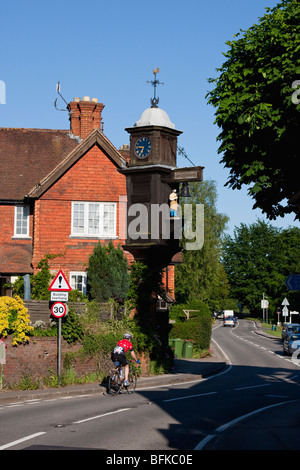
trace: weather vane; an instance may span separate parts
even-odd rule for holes
[[[159,68],[156,68],[153,72],[154,76],[154,80],[150,81],[146,81],[146,83],[150,83],[153,85],[154,89],[154,97],[150,99],[150,100],[152,107],[157,107],[159,100],[158,96],[157,98],[156,95],[156,89],[157,85],[164,85],[164,83],[163,83],[156,79],[158,78],[156,76],[158,72],[159,74]]]

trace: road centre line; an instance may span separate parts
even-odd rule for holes
[[[243,387],[232,389],[236,391],[237,391],[249,389],[263,387],[271,385],[268,383],[266,384],[257,385],[251,386]]]
[[[79,424],[92,420],[104,417],[110,415],[118,413],[125,411],[131,410],[133,408],[124,408],[111,412],[105,413],[101,415],[99,415],[92,417],[77,421],[76,421],[71,424]]]
[[[175,398],[163,400],[161,401],[165,403],[179,400],[188,399],[196,397],[206,396],[209,395],[216,394],[219,392],[210,392],[206,393],[198,394],[193,395],[183,396]]]
[[[16,445],[25,441],[32,439],[41,435],[46,434],[46,432],[39,432],[22,438],[15,441],[13,441],[2,446],[0,446],[0,450],[3,450]]]

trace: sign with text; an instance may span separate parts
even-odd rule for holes
[[[61,302],[57,302],[52,305],[51,310],[52,315],[56,318],[60,318],[59,319],[66,315],[68,312],[68,306],[65,304]]]
[[[62,302],[68,302],[68,299],[69,293],[65,291],[51,291],[50,295],[51,295],[50,299],[51,301]]]

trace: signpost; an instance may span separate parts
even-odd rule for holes
[[[287,299],[285,297],[282,303],[283,307],[282,311],[282,315],[285,317],[287,317],[289,313],[289,311],[287,307],[288,305],[289,307],[289,303]]]
[[[265,308],[266,310],[266,322],[268,322],[268,313],[269,301],[264,297],[266,297],[264,293],[263,294],[263,299],[261,301],[261,307],[263,310],[263,323],[265,320]]]
[[[2,338],[0,340],[0,362],[1,366],[0,379],[0,390],[2,390],[3,382],[3,364],[6,364],[6,346]]]
[[[60,269],[52,282],[48,290],[50,291],[51,295],[51,301],[55,302],[51,305],[51,312],[54,317],[58,319],[58,330],[57,353],[57,372],[59,385],[60,385],[61,371],[61,320],[68,312],[68,306],[64,303],[68,301],[68,292],[72,290],[63,272]]]
[[[276,313],[278,316],[277,324],[278,326],[281,325],[280,320],[280,315],[282,312],[280,307],[277,307],[276,309]]]

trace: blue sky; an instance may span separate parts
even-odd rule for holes
[[[265,14],[265,7],[274,7],[278,0],[151,0],[84,0],[12,0],[2,3],[0,15],[0,31],[1,49],[0,78],[6,85],[6,104],[0,104],[0,127],[48,128],[69,129],[68,113],[55,110],[56,84],[60,80],[62,94],[68,103],[76,96],[81,97],[86,95],[96,98],[106,106],[103,111],[104,133],[117,148],[129,142],[129,135],[124,129],[133,125],[150,103],[153,92],[151,85],[145,82],[153,79],[152,69],[160,67],[159,80],[165,84],[158,87],[159,106],[166,111],[177,129],[182,130],[178,143],[194,163],[205,167],[204,178],[216,181],[218,194],[217,209],[229,217],[227,232],[232,234],[235,226],[253,223],[259,218],[266,220],[260,210],[252,210],[253,203],[246,190],[237,191],[224,187],[229,173],[219,162],[218,147],[216,140],[219,130],[214,123],[214,109],[206,103],[205,95],[211,86],[206,79],[217,76],[216,69],[225,61],[222,52],[228,50],[225,42],[241,29],[247,29]],[[270,222],[276,227],[299,226],[292,215]],[[182,157],[178,157],[178,166],[190,166],[189,162]],[[58,99],[58,107],[64,108],[64,102]]]

